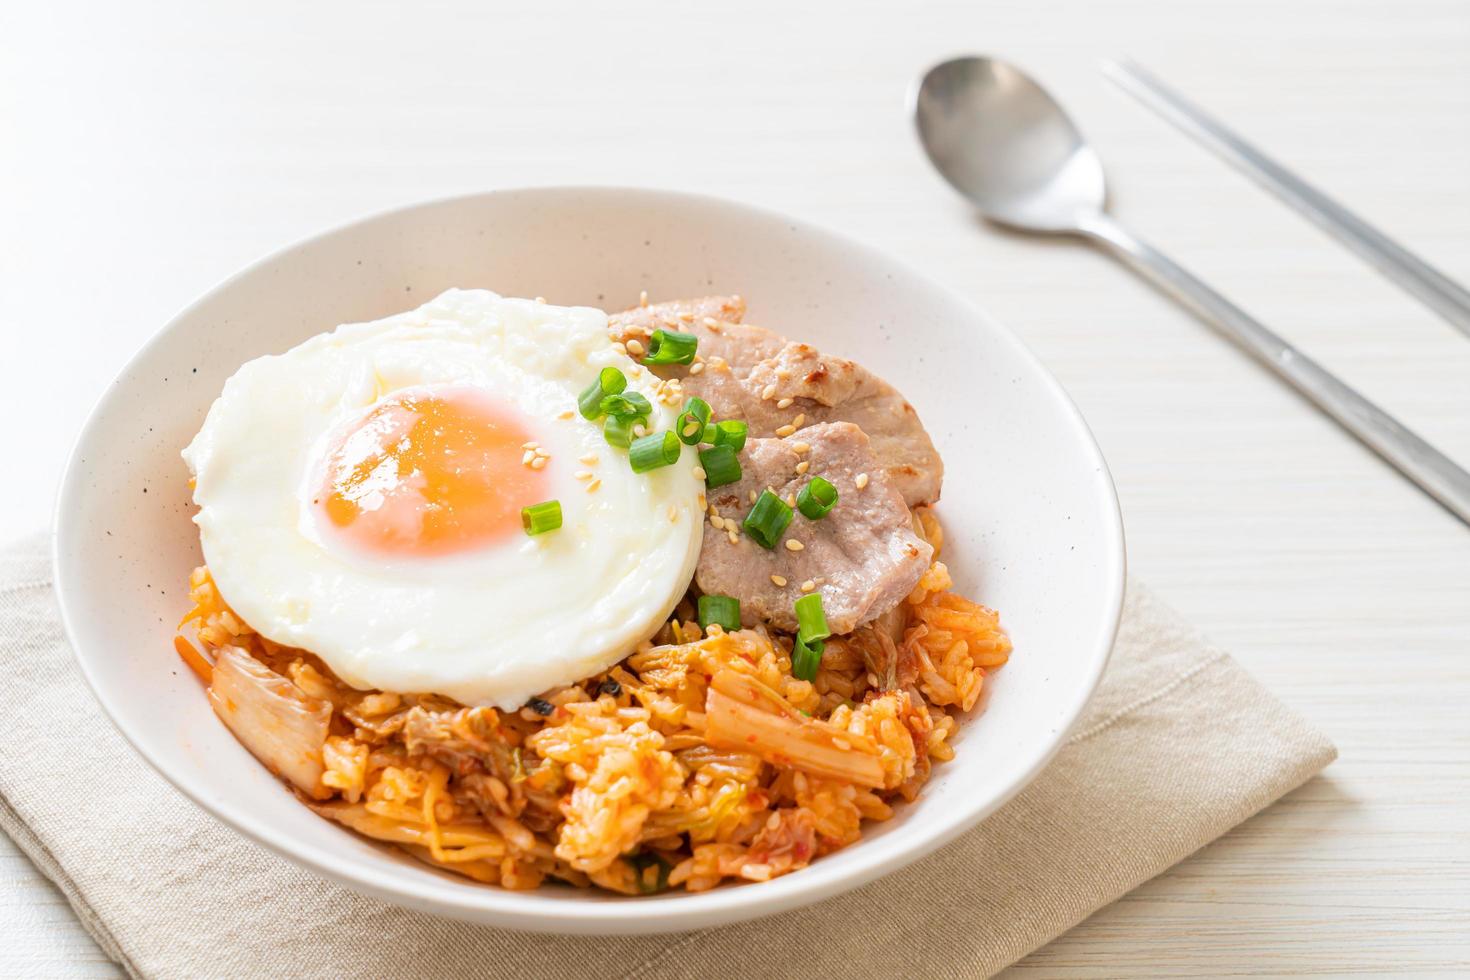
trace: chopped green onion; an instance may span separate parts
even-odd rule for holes
[[[769,550],[774,549],[792,519],[793,509],[768,489],[762,492],[742,524],[746,531],[758,544]]]
[[[726,446],[714,446],[699,452],[700,465],[705,471],[705,480],[708,488],[713,488],[737,482],[742,477],[742,470],[733,450]]]
[[[626,449],[630,447],[633,437],[632,427],[639,422],[639,417],[633,416],[609,416],[604,420],[603,429],[604,437],[607,443],[613,446]]]
[[[635,871],[635,885],[642,894],[653,894],[666,890],[672,867],[668,862],[653,852],[642,852],[630,855],[626,859]]]
[[[659,433],[654,433],[638,439],[631,444],[629,458],[632,470],[636,473],[642,473],[674,463],[678,460],[682,447],[672,430]]]
[[[647,417],[652,411],[652,406],[646,397],[637,391],[626,391],[619,393],[611,394],[601,399],[600,408],[602,414],[624,418]]]
[[[729,596],[714,594],[705,594],[698,598],[698,621],[701,629],[707,630],[711,624],[717,624],[727,631],[739,630],[741,625],[740,604],[738,599]]]
[[[696,445],[702,441],[711,415],[711,409],[708,403],[698,398],[690,398],[686,403],[683,413],[679,416],[676,429],[680,440],[687,445]]]
[[[794,640],[791,656],[792,674],[798,679],[808,681],[815,680],[821,661],[824,645],[821,641],[805,642],[799,634]]]
[[[820,593],[813,592],[796,599],[794,606],[798,624],[797,636],[809,644],[822,641],[831,636],[824,612]]]
[[[812,478],[800,491],[797,498],[797,507],[805,517],[811,520],[817,520],[826,516],[838,500],[838,493],[834,485],[820,476]]]
[[[604,412],[602,405],[603,399],[621,392],[626,388],[627,380],[620,370],[614,367],[607,367],[600,370],[598,377],[578,398],[579,409],[584,418],[595,422]]]
[[[653,332],[649,342],[647,354],[643,360],[644,364],[688,364],[693,361],[698,343],[698,338],[695,334],[659,329]]]
[[[722,420],[707,428],[704,440],[718,446],[727,446],[737,453],[741,451],[745,445],[748,429],[746,421],[732,420]]]
[[[523,527],[527,535],[535,536],[562,527],[562,513],[559,501],[551,500],[523,508],[521,512]]]

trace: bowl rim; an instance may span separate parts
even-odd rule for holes
[[[1127,561],[1121,510],[1111,472],[1092,432],[1067,391],[1023,341],[963,295],[881,249],[817,223],[768,208],[707,194],[635,186],[549,184],[476,191],[412,202],[373,212],[300,238],[275,249],[228,276],[184,306],[137,349],[94,402],[71,447],[55,498],[51,555],[59,615],[76,664],[105,714],[137,754],[186,798],[234,830],[283,857],[354,890],[396,904],[454,918],[530,932],[591,935],[665,933],[738,922],[807,905],[860,886],[921,859],[977,825],[1025,788],[1059,751],[1095,691],[1110,658],[1122,617]],[[646,896],[610,896],[603,902],[566,902],[534,892],[518,892],[484,886],[452,892],[436,888],[435,880],[400,879],[377,867],[340,866],[312,847],[274,833],[247,808],[213,798],[168,767],[148,749],[146,738],[125,724],[119,706],[80,653],[65,556],[71,548],[71,502],[84,494],[80,452],[102,421],[114,388],[147,355],[168,342],[178,324],[220,293],[300,247],[413,212],[495,197],[535,194],[553,197],[571,194],[644,197],[652,203],[724,209],[775,222],[899,270],[982,322],[1041,378],[1045,389],[1066,407],[1066,417],[1101,478],[1107,616],[1091,648],[1085,682],[1074,690],[1050,744],[1000,792],[976,806],[942,815],[935,831],[920,840],[896,833],[851,844],[841,867],[818,861],[798,873],[750,886],[723,887],[695,894],[680,892]]]

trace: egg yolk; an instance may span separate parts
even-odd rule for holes
[[[410,389],[382,400],[344,432],[328,457],[325,476],[313,503],[333,527],[359,548],[387,556],[428,557],[469,550],[521,529],[520,509],[549,497],[546,471],[523,463],[529,436],[514,412],[477,388]]]

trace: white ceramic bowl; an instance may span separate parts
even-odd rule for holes
[[[549,188],[490,193],[418,205],[376,216],[287,248],[227,280],[176,317],[129,363],[95,408],[73,451],[58,501],[55,564],[61,610],[80,666],[104,708],[135,749],[182,792],[233,828],[308,868],[371,896],[467,920],[550,933],[646,933],[704,927],[778,912],[832,895],[904,866],[976,824],[1024,786],[1046,763],[1087,701],[1106,663],[1121,611],[1125,553],[1118,507],[1104,462],[1079,413],[1056,382],[1015,337],[955,295],[875,250],[779,215],[709,198],[642,190]],[[642,288],[656,299],[734,291],[749,299],[749,319],[868,365],[906,392],[936,440],[948,466],[940,514],[946,529],[945,557],[962,592],[999,609],[1016,646],[1012,661],[988,682],[988,705],[960,728],[954,761],[936,767],[919,800],[886,823],[869,825],[861,842],[772,882],[630,899],[551,885],[531,892],[504,891],[443,873],[313,815],[244,750],[213,716],[198,682],[171,649],[174,625],[187,607],[186,575],[201,561],[181,451],[228,377],[247,359],[282,350],[342,322],[367,320],[413,307],[451,286],[491,288],[504,294],[616,309],[633,304]]]

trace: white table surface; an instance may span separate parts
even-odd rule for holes
[[[0,541],[44,525],[64,455],[91,402],[130,353],[177,309],[231,271],[281,244],[385,206],[464,191],[532,183],[622,183],[706,191],[794,212],[886,248],[969,294],[1032,345],[1077,399],[1108,455],[1124,506],[1133,568],[1339,743],[1343,757],[1322,777],[1017,965],[1015,976],[1467,971],[1470,959],[1470,532],[1207,330],[1103,257],[1075,244],[1026,240],[978,227],[924,166],[903,113],[905,85],[928,62],[959,51],[1001,52],[1040,73],[1074,110],[1110,165],[1117,213],[1467,465],[1470,461],[1470,342],[1295,216],[1100,81],[1099,57],[1129,52],[1463,283],[1470,275],[1470,7],[1462,0],[1380,2],[967,0],[954,3],[648,3],[421,3],[81,4],[65,1],[0,6],[0,393],[7,445]],[[0,844],[0,976],[112,975],[57,894],[6,841]]]

